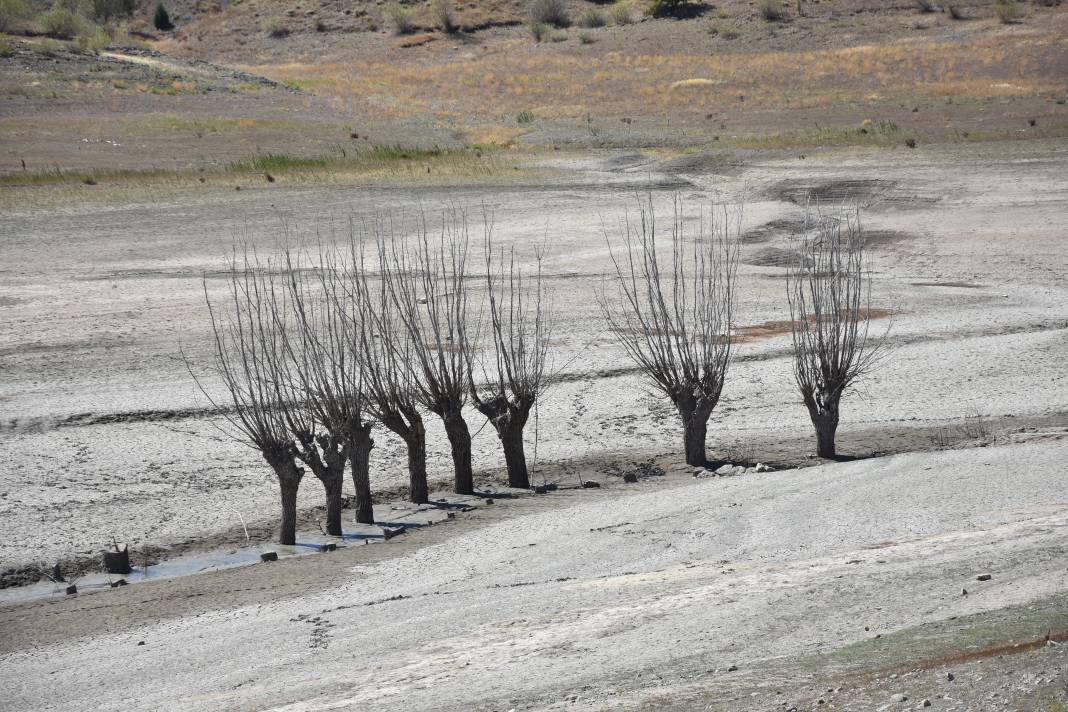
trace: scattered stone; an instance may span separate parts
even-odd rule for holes
[[[967,596],[968,594],[968,592],[966,588],[962,588],[962,594],[963,596]]]
[[[71,584],[66,587],[65,592],[66,595],[72,595],[77,593],[77,588],[75,584]]]
[[[738,670],[737,664],[736,666],[732,664],[727,668],[727,672],[733,672]]]
[[[977,582],[978,581],[988,581],[992,579],[992,575],[990,574],[981,574],[976,577]]]
[[[261,562],[267,563],[268,562],[273,562],[278,560],[278,556],[277,552],[272,551],[270,552],[265,552],[260,554]]]
[[[822,698],[818,698],[817,703],[817,705],[822,705],[826,704],[826,703],[825,699],[821,697]]]
[[[534,494],[546,494],[548,491],[547,487],[543,485],[537,485],[533,487]]]
[[[632,472],[628,472],[623,475],[623,481],[626,483],[638,483],[638,477],[636,473]]]
[[[955,677],[953,673],[948,671],[947,676],[948,681],[954,681]]]
[[[930,707],[932,704],[930,700],[931,699],[924,699],[922,702],[922,706],[925,707]]]
[[[137,643],[138,646],[142,646],[146,645],[146,641],[142,640]]]
[[[128,582],[124,579],[120,579],[110,582],[109,584],[111,588],[115,588],[127,585]]]
[[[319,546],[319,550],[321,553],[330,552],[336,551],[337,547],[336,543],[324,543]]]
[[[383,529],[383,536],[384,540],[389,540],[404,533],[405,529],[402,525],[402,527],[391,528],[385,527]]]
[[[485,503],[485,504],[490,505],[494,504],[494,499],[492,498],[486,498]]]
[[[733,475],[735,469],[734,465],[728,464],[724,464],[715,470],[715,474],[722,476],[729,476]]]
[[[757,473],[771,472],[774,471],[773,468],[766,464],[762,463],[757,463],[754,469]]]
[[[599,488],[601,487],[600,483],[596,481],[589,480],[583,482],[582,485],[583,488]]]
[[[903,702],[907,702],[909,698],[905,695],[904,694],[894,695],[896,701]]]

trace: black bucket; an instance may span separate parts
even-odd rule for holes
[[[130,564],[128,546],[120,550],[103,552],[103,559],[105,570],[111,574],[130,574],[132,571]]]

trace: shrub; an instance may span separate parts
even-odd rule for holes
[[[85,22],[80,16],[67,9],[57,8],[41,14],[39,21],[45,34],[50,37],[60,39],[72,39],[82,32]]]
[[[3,40],[0,40],[0,58],[5,58],[13,56],[14,50],[12,46],[7,42]]]
[[[154,26],[161,31],[170,31],[175,28],[163,3],[159,2],[156,8],[153,20]]]
[[[923,13],[931,13],[936,11],[936,7],[932,0],[916,0],[916,5],[918,10]]]
[[[578,23],[581,27],[588,28],[596,28],[605,26],[607,23],[605,15],[598,9],[594,8],[590,8],[583,12],[579,19]]]
[[[612,6],[610,12],[615,24],[622,26],[632,24],[634,20],[633,15],[633,5],[627,0],[618,0]]]
[[[568,35],[567,31],[553,31],[550,36],[550,40],[555,43],[563,42],[568,39]]]
[[[29,17],[31,13],[30,6],[23,0],[0,0],[0,32],[5,33],[10,32],[16,23]]]
[[[719,35],[727,40],[735,40],[740,36],[740,32],[734,23],[724,22],[719,29]]]
[[[536,42],[540,43],[547,39],[551,31],[551,27],[549,24],[541,22],[531,22],[528,26],[529,31]]]
[[[55,56],[63,49],[63,44],[51,39],[46,39],[32,45],[32,50],[36,53],[41,55],[50,57]]]
[[[134,0],[92,0],[92,6],[93,14],[97,19],[105,22],[122,17],[129,17],[133,12],[135,8],[135,4]]]
[[[537,117],[532,111],[526,110],[519,112],[516,116],[516,123],[522,125],[534,123]]]
[[[533,23],[542,23],[558,27],[566,27],[570,25],[570,17],[564,0],[530,0],[527,9],[529,19]]]
[[[454,33],[458,29],[454,18],[451,0],[431,0],[431,8],[436,26],[446,33]]]
[[[780,21],[784,19],[784,12],[780,0],[760,0],[758,7],[760,13],[764,20],[769,21]]]
[[[580,32],[578,36],[581,43],[584,44],[593,44],[596,40],[591,34],[584,32]]]
[[[394,34],[399,35],[409,34],[415,30],[415,26],[412,11],[402,5],[398,2],[393,2],[385,7],[385,17]]]
[[[1015,0],[995,0],[994,5],[994,12],[1001,22],[1005,24],[1010,24],[1019,20],[1023,14],[1022,9]]]
[[[693,14],[693,8],[687,0],[650,0],[645,11],[646,15],[654,17],[685,17]]]
[[[960,6],[951,4],[947,6],[947,10],[952,19],[957,20],[962,20],[966,19],[963,11]]]
[[[274,17],[261,20],[260,26],[262,31],[266,33],[269,37],[278,38],[286,37],[290,34],[290,30],[281,18]]]
[[[76,45],[80,51],[96,53],[110,45],[111,39],[107,32],[102,28],[98,27],[87,27],[76,37]]]

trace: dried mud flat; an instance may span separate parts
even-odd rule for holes
[[[1052,140],[924,147],[916,151],[851,149],[807,156],[732,155],[730,175],[700,170],[723,157],[663,170],[655,152],[560,153],[530,159],[499,185],[262,185],[240,191],[167,186],[152,202],[71,187],[43,189],[6,211],[0,331],[0,462],[0,569],[90,556],[114,537],[142,547],[233,540],[238,516],[260,523],[273,513],[275,492],[255,454],[228,441],[193,389],[177,349],[202,360],[206,347],[200,273],[217,269],[236,231],[271,249],[280,219],[329,235],[348,219],[420,204],[432,212],[447,202],[492,208],[500,241],[522,246],[550,234],[552,279],[562,310],[555,361],[563,377],[539,409],[538,460],[561,484],[596,478],[607,486],[506,502],[383,546],[64,599],[2,607],[4,709],[83,708],[364,709],[401,706],[412,709],[910,709],[928,700],[938,709],[1055,709],[1066,702],[1064,637],[1068,506],[1064,495],[1068,385],[1067,147]],[[593,296],[609,260],[603,236],[647,189],[664,209],[676,192],[694,214],[711,199],[748,198],[740,283],[740,326],[749,327],[709,433],[713,457],[744,454],[782,466],[777,472],[705,480],[676,469],[626,489],[609,471],[677,452],[675,416],[646,390],[602,325]],[[783,311],[783,268],[768,256],[789,253],[801,189],[860,203],[874,241],[877,305],[892,313],[894,356],[847,402],[842,449],[857,456],[903,454],[806,468],[806,417],[792,389]],[[373,463],[376,488],[389,490],[403,482],[396,443],[380,433]],[[487,428],[474,441],[484,485],[500,476],[495,442]],[[434,431],[430,456],[446,478],[443,434]],[[301,495],[311,520],[321,495],[309,481]],[[967,415],[985,415],[987,432],[975,432]]]

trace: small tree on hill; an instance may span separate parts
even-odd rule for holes
[[[170,31],[174,29],[174,26],[170,18],[168,11],[162,2],[159,2],[156,7],[153,20],[153,23],[156,28],[161,31]]]

